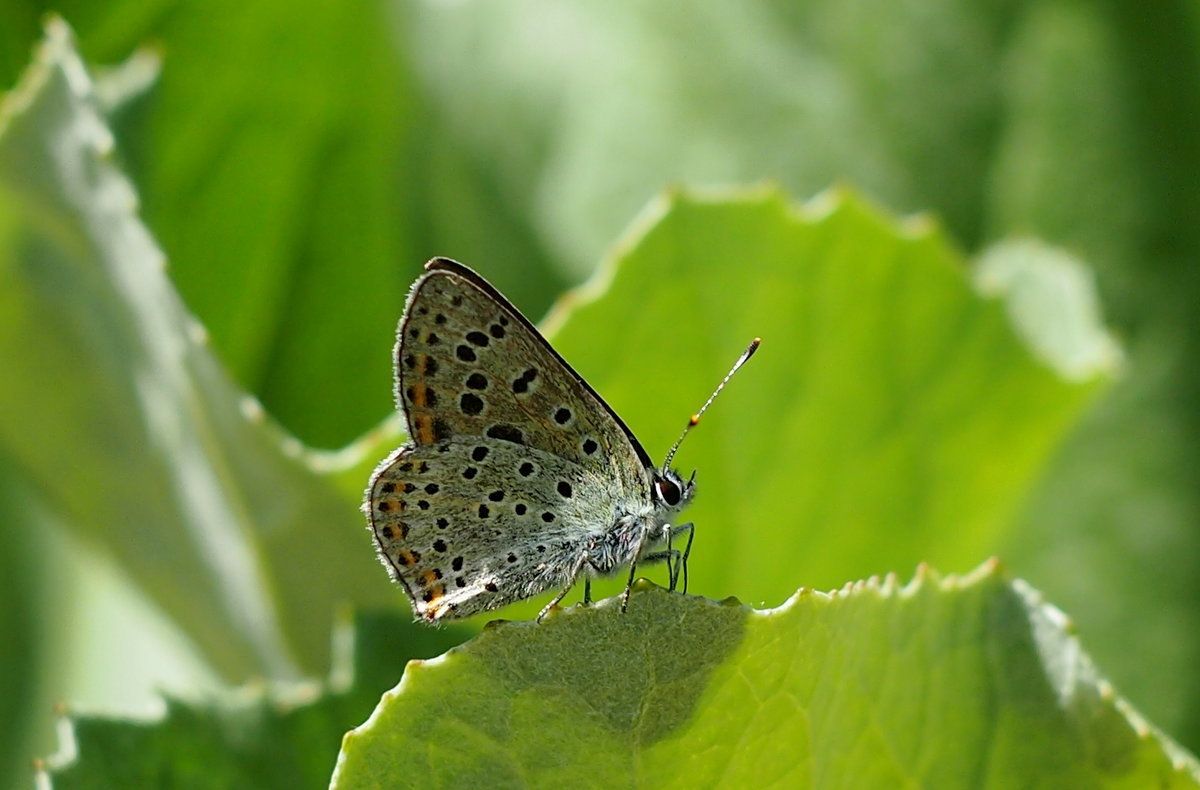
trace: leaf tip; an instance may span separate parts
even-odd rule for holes
[[[1039,358],[1069,380],[1078,382],[1118,375],[1124,367],[1124,350],[1104,324],[1094,274],[1085,262],[1063,250],[1032,239],[1011,239],[991,246],[980,255],[973,266],[975,287],[982,295],[1002,299],[1013,327]]]

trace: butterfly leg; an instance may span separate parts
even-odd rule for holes
[[[665,549],[648,554],[642,558],[642,563],[649,563],[667,560],[669,577],[668,582],[668,588],[671,592],[675,589],[679,570],[678,565],[682,552],[677,549]]]
[[[667,560],[669,576],[669,590],[674,591],[678,587],[681,574],[683,579],[682,592],[686,593],[688,585],[687,562],[690,552],[694,535],[694,524],[689,522],[678,526],[665,528],[667,546],[665,550],[652,553],[643,558],[644,562]],[[688,539],[683,550],[673,548],[672,543],[673,537],[682,533],[688,531]]]
[[[688,568],[687,564],[691,549],[694,536],[694,525],[691,521],[676,528],[675,531],[679,533],[686,529],[688,533],[688,538],[681,556],[676,566],[675,573],[675,580],[678,581],[680,570],[682,570],[682,593],[686,595],[688,587]]]
[[[663,529],[666,540],[666,557],[668,566],[669,584],[668,591],[674,591],[677,585],[679,572],[678,551],[673,547],[672,542],[674,530],[671,524],[664,524]]]
[[[571,569],[567,583],[563,589],[541,610],[536,619],[539,624],[552,608],[559,604],[566,595],[572,588],[576,582],[580,573],[588,559],[586,551],[581,553],[579,558]],[[590,595],[590,589],[585,589],[585,594]],[[590,587],[590,576],[588,582]]]
[[[585,576],[584,589],[583,604],[587,605],[592,602],[591,595],[591,576],[589,575]]]

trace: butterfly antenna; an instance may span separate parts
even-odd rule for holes
[[[704,404],[689,420],[682,433],[667,454],[663,467],[663,473],[667,471],[679,447],[692,428],[697,425],[702,415],[708,408],[733,376],[749,359],[755,352],[761,343],[761,338],[755,338],[741,355]]]

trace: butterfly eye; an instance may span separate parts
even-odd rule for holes
[[[680,501],[681,495],[680,489],[673,481],[665,479],[658,479],[655,483],[656,491],[659,498],[661,500],[669,506],[674,506]]]

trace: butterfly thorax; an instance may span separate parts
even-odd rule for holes
[[[587,562],[596,574],[606,574],[643,556],[665,543],[672,527],[676,525],[675,517],[690,503],[694,495],[694,480],[684,481],[676,471],[670,469],[665,471],[649,470],[651,494],[649,506],[621,509],[610,527],[584,548],[588,555]]]

